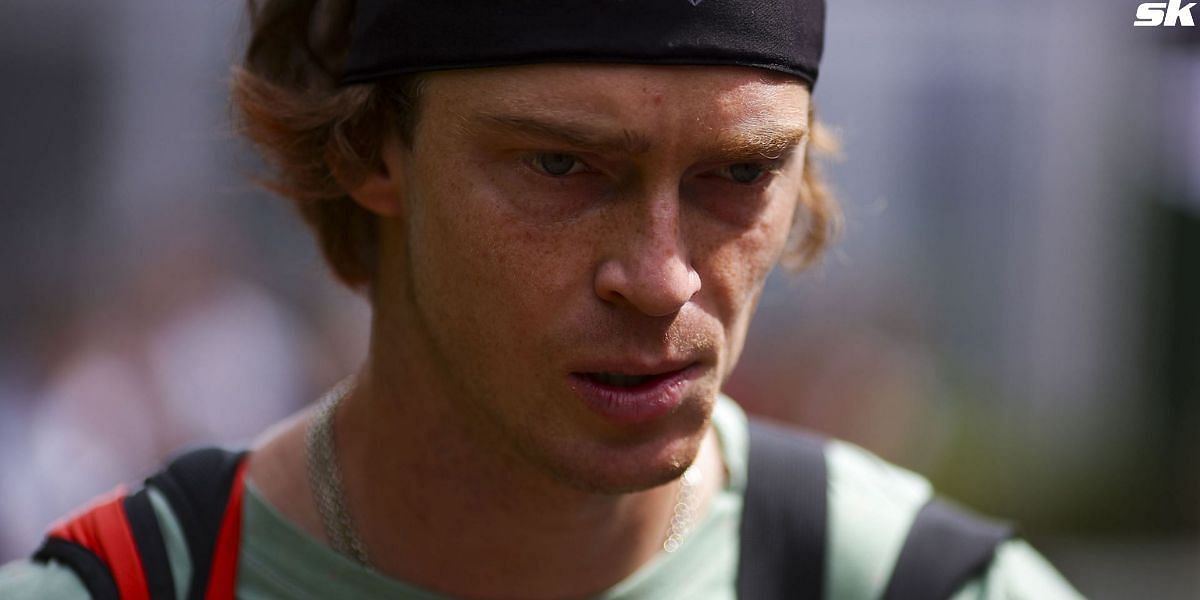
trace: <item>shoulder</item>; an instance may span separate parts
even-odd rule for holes
[[[20,560],[0,566],[0,596],[8,600],[87,600],[91,597],[82,583],[72,570],[53,560],[44,563],[27,560]]]
[[[141,519],[150,518],[155,522],[151,539],[128,531],[136,540],[134,545],[160,542],[165,552],[162,574],[174,579],[176,597],[185,597],[191,573],[190,559],[180,524],[169,502],[157,488],[147,485],[144,496],[148,513],[141,513],[139,508],[130,508],[127,500],[134,496],[113,492],[99,497],[56,524],[32,558],[19,560],[0,566],[0,598],[7,600],[39,599],[62,600],[115,597],[120,586],[112,562],[127,564],[129,556],[113,550],[123,545],[124,527],[114,526],[112,520],[92,521],[99,509],[107,509],[115,501],[128,521],[135,512]],[[158,563],[148,562],[143,547],[139,545],[137,551],[140,556],[138,571]],[[163,579],[169,585],[170,579]]]
[[[935,497],[934,489],[924,477],[887,462],[864,449],[849,443],[833,440],[826,443],[826,460],[828,471],[828,547],[827,576],[834,598],[879,598],[897,569],[898,560],[912,535],[920,513]],[[953,600],[1016,599],[1072,599],[1081,597],[1047,560],[1022,539],[1012,538],[999,543],[979,574],[965,582],[953,596]]]
[[[932,487],[925,478],[887,462],[860,447],[837,440],[828,440],[825,447],[828,485],[827,579],[833,590],[841,590],[844,597],[878,597],[886,585],[905,540],[918,512],[933,496]]]
[[[935,490],[925,477],[888,462],[857,445],[808,433],[791,431],[795,444],[770,444],[782,449],[793,470],[825,469],[824,575],[826,596],[845,599],[882,597],[895,577],[904,583],[902,590],[915,581],[940,581],[948,596],[957,587],[954,600],[1001,598],[1076,598],[1080,597],[1053,567],[1024,540],[1009,538],[1006,528],[936,497]],[[748,418],[732,400],[721,397],[713,418],[723,441],[732,485],[746,491],[747,457],[753,430],[758,429],[760,450],[764,429],[776,431],[769,437],[779,438],[779,428],[762,428],[763,422]],[[814,460],[814,447],[818,466],[802,467],[800,463]],[[976,573],[963,583],[963,574]]]
[[[969,582],[953,596],[951,600],[1031,599],[1074,600],[1084,598],[1046,559],[1024,540],[1014,539],[999,547],[989,568],[984,574]]]

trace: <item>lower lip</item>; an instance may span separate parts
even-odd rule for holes
[[[627,387],[604,384],[574,372],[570,376],[572,387],[578,392],[586,406],[595,413],[610,421],[622,424],[636,424],[655,420],[672,412],[681,404],[688,385],[698,372],[698,367],[693,365],[680,370],[662,375],[636,386]]]

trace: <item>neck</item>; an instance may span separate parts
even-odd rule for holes
[[[374,568],[387,575],[443,593],[470,598],[550,598],[579,597],[597,593],[622,580],[661,551],[675,503],[679,482],[629,494],[599,494],[577,489],[555,479],[488,439],[486,428],[475,427],[453,414],[450,390],[440,389],[427,377],[428,367],[391,355],[385,369],[372,368],[370,360],[353,392],[346,397],[335,417],[336,447],[342,471],[347,506]],[[717,471],[705,480],[719,479],[720,461],[706,442],[707,455]],[[697,505],[703,504],[709,486],[696,493]]]

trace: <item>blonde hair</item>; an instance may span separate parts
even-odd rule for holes
[[[377,82],[337,87],[337,73],[346,55],[353,2],[348,0],[249,0],[250,39],[242,64],[233,68],[232,97],[239,130],[255,144],[272,170],[262,184],[292,201],[315,234],[323,254],[339,281],[352,288],[363,289],[372,282],[376,261],[376,216],[353,201],[345,191],[381,165],[380,149],[387,136],[395,134],[409,147],[418,117],[423,79],[420,74],[401,76]],[[840,226],[840,213],[814,158],[835,148],[834,139],[810,111],[811,134],[805,157],[801,203],[792,239],[781,262],[790,269],[801,270],[819,257]]]

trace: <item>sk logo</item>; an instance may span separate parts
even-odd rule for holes
[[[1190,27],[1195,26],[1191,10],[1197,3],[1193,1],[1183,6],[1181,0],[1171,0],[1167,2],[1149,2],[1140,4],[1137,8],[1134,26],[1148,26],[1153,27],[1162,26],[1173,27],[1179,25]]]

